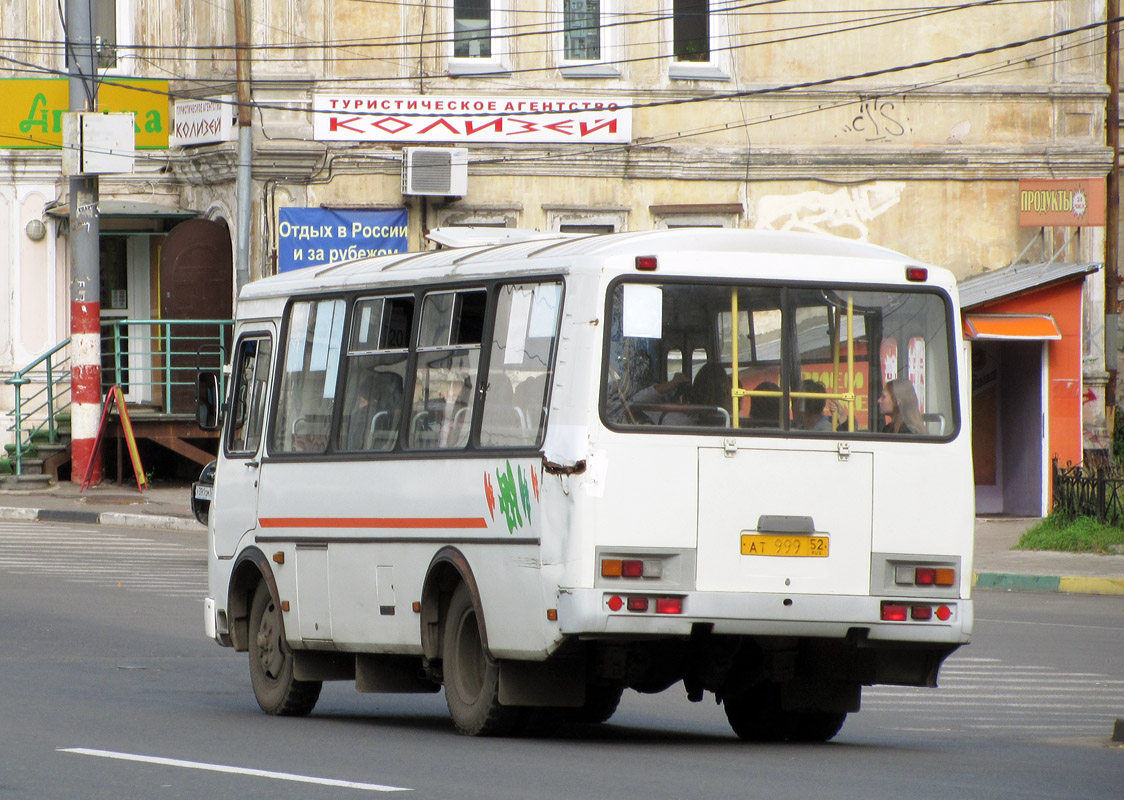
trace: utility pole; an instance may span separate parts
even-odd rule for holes
[[[236,295],[250,280],[249,267],[251,211],[252,153],[252,124],[250,84],[251,79],[247,8],[247,0],[234,0],[237,70],[238,135],[236,191],[236,234],[237,240],[235,258]]]
[[[69,215],[71,372],[72,432],[72,482],[81,484],[92,464],[91,486],[102,480],[101,465],[93,459],[101,402],[100,262],[99,257],[100,222],[97,209],[99,190],[98,175],[73,174],[69,178]],[[97,111],[96,56],[93,33],[93,6],[99,0],[66,0],[66,45],[69,64],[69,109],[71,113]]]

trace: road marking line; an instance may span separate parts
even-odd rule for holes
[[[412,791],[408,788],[323,778],[232,766],[116,752],[85,748],[58,748],[59,752],[138,762],[239,775],[243,775],[345,788],[382,792]]]

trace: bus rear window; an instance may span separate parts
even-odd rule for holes
[[[754,433],[796,435],[867,433],[902,433],[940,437],[952,436],[957,427],[948,302],[939,292],[858,289],[830,286],[780,286],[620,283],[610,293],[603,407],[604,420],[613,427],[722,428]]]

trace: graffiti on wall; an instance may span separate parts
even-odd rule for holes
[[[854,114],[843,127],[844,133],[860,136],[867,142],[891,141],[913,131],[904,107],[900,107],[892,100],[881,98],[874,98],[860,102],[858,112]]]
[[[864,241],[868,240],[868,223],[885,213],[899,203],[905,187],[905,182],[877,182],[858,186],[844,187],[832,192],[809,191],[790,195],[765,195],[757,201],[755,228],[762,229],[801,231],[832,234]]]

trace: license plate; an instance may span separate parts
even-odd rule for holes
[[[803,557],[827,557],[829,548],[828,537],[799,535],[742,534],[741,539],[741,555],[758,556]]]
[[[210,501],[213,499],[213,486],[205,484],[196,484],[194,488],[194,495],[196,499]]]

